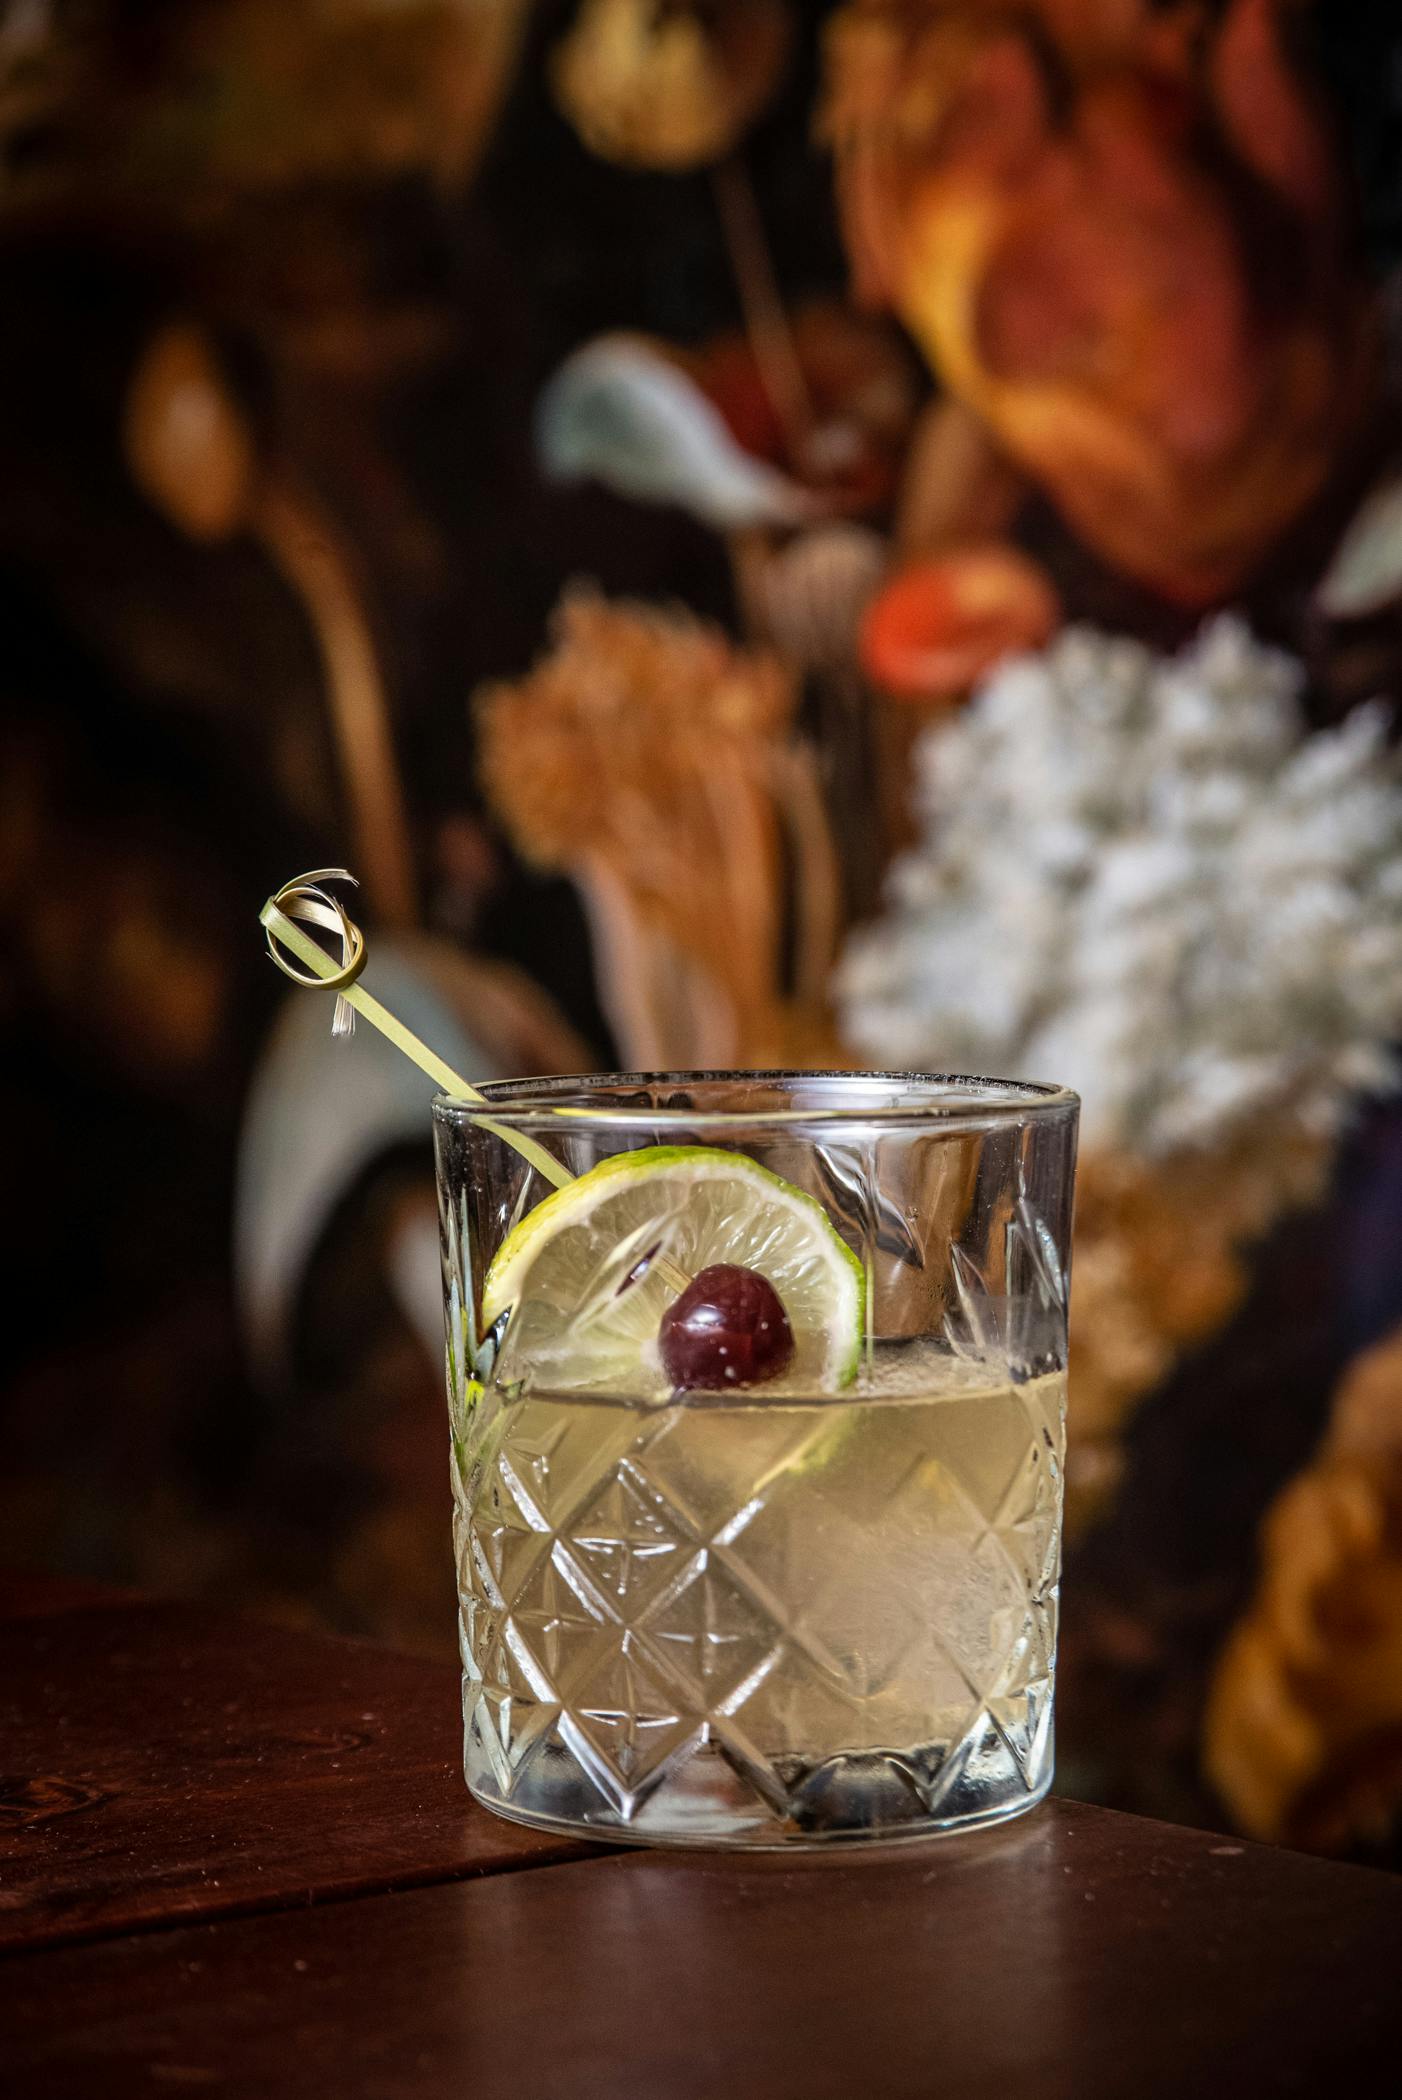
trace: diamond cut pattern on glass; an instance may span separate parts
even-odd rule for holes
[[[1041,1791],[1050,1775],[1067,1279],[1057,1242],[1062,1194],[1051,1150],[1009,1126],[932,1143],[895,1129],[870,1139],[834,1125],[826,1143],[785,1135],[766,1162],[817,1198],[867,1271],[868,1368],[929,1352],[930,1385],[901,1386],[901,1404],[736,1406],[640,1407],[575,1393],[569,1405],[548,1398],[553,1366],[614,1321],[621,1287],[632,1293],[676,1225],[663,1203],[552,1296],[543,1282],[483,1337],[472,1332],[483,1261],[547,1191],[536,1175],[504,1155],[483,1182],[440,1132],[460,1627],[469,1781],[480,1797],[535,1819],[660,1834],[843,1832],[997,1813]],[[986,1405],[964,1396],[992,1372]],[[640,1393],[623,1377],[613,1400]],[[1025,1384],[998,1384],[1002,1365]]]
[[[1056,1515],[1061,1441],[1060,1382],[1043,1380],[898,1408],[611,1408],[488,1393],[471,1464],[460,1485],[459,1534],[469,1747],[505,1805],[529,1796],[533,1773],[564,1760],[601,1820],[634,1821],[667,1788],[699,1787],[700,1758],[750,1792],[757,1815],[820,1831],[856,1798],[880,1824],[936,1817],[977,1794],[1039,1789],[1049,1766],[1057,1571]]]
[[[636,1637],[625,1630],[586,1692],[572,1701],[562,1717],[563,1732],[597,1782],[621,1811],[628,1815],[655,1787],[678,1755],[692,1751],[704,1736],[704,1724],[653,1666]]]
[[[784,1647],[771,1618],[707,1548],[695,1550],[678,1581],[643,1611],[639,1628],[696,1710],[706,1712],[754,1692],[773,1668]]]
[[[678,1537],[676,1521],[637,1468],[625,1460],[571,1520],[568,1533],[573,1558],[586,1569],[598,1589],[635,1610],[677,1575],[679,1561],[691,1562],[691,1539]]]

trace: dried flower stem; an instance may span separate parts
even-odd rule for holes
[[[765,390],[781,423],[791,455],[797,456],[814,420],[813,407],[774,272],[772,258],[748,173],[740,157],[732,155],[713,165],[710,172],[714,197],[743,311],[746,331]]]
[[[607,1014],[623,1059],[640,1069],[664,1069],[674,1062],[673,1047],[664,1041],[654,994],[647,942],[625,878],[604,855],[584,855],[571,872],[585,903],[597,957],[596,972]]]
[[[833,666],[822,670],[814,681],[822,767],[820,779],[828,820],[843,838],[842,873],[846,878],[840,901],[848,923],[862,921],[877,912],[884,869],[909,820],[910,776],[908,753],[895,765],[887,748],[891,741],[883,719],[893,711],[870,694],[855,669]]]
[[[772,760],[776,795],[789,838],[796,893],[797,948],[793,984],[799,1000],[815,1004],[823,1000],[841,929],[841,883],[831,824],[810,747],[796,744],[775,752]]]
[[[256,494],[251,522],[286,580],[303,602],[312,625],[322,663],[329,709],[357,850],[379,918],[392,929],[413,926],[417,917],[407,821],[389,722],[389,710],[374,644],[352,576],[350,560],[333,527],[310,494],[272,476]]]
[[[724,900],[725,941],[732,959],[731,971],[742,1038],[747,1040],[757,1017],[765,1013],[774,981],[779,942],[773,830],[769,799],[753,775],[748,752],[721,752],[703,774],[701,782],[715,844],[712,882]],[[703,899],[697,899],[705,912],[713,908]]]

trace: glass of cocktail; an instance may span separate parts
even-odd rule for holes
[[[753,1847],[907,1838],[1002,1820],[1035,1804],[1050,1786],[1063,1467],[1068,1266],[1078,1102],[1065,1088],[932,1074],[766,1073],[617,1075],[504,1083],[434,1107],[444,1257],[467,1783],[480,1802],[521,1822],[612,1840]]]

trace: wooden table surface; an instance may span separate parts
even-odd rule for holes
[[[1003,1830],[832,1859],[616,1852],[535,1839],[474,1809],[460,1786],[456,1671],[362,1645],[272,1629],[211,1612],[30,1580],[0,1584],[0,1946],[0,2093],[121,2099],[185,2088],[231,2095],[448,2096],[463,2100],[825,2100],[974,2094],[1063,2100],[1336,2094],[1397,2091],[1402,2060],[1402,1880],[1058,1801]]]
[[[127,1931],[180,1920],[307,1903],[572,1857],[586,1848],[526,1832],[476,1807],[463,1787],[457,1671],[361,1644],[282,1630],[186,1605],[36,1593],[0,1582],[0,1949]]]

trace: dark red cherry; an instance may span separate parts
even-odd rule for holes
[[[783,1373],[794,1355],[794,1340],[787,1313],[773,1285],[756,1271],[736,1264],[715,1264],[701,1271],[666,1311],[659,1330],[659,1353],[664,1371],[675,1388],[710,1390],[760,1383]]]

